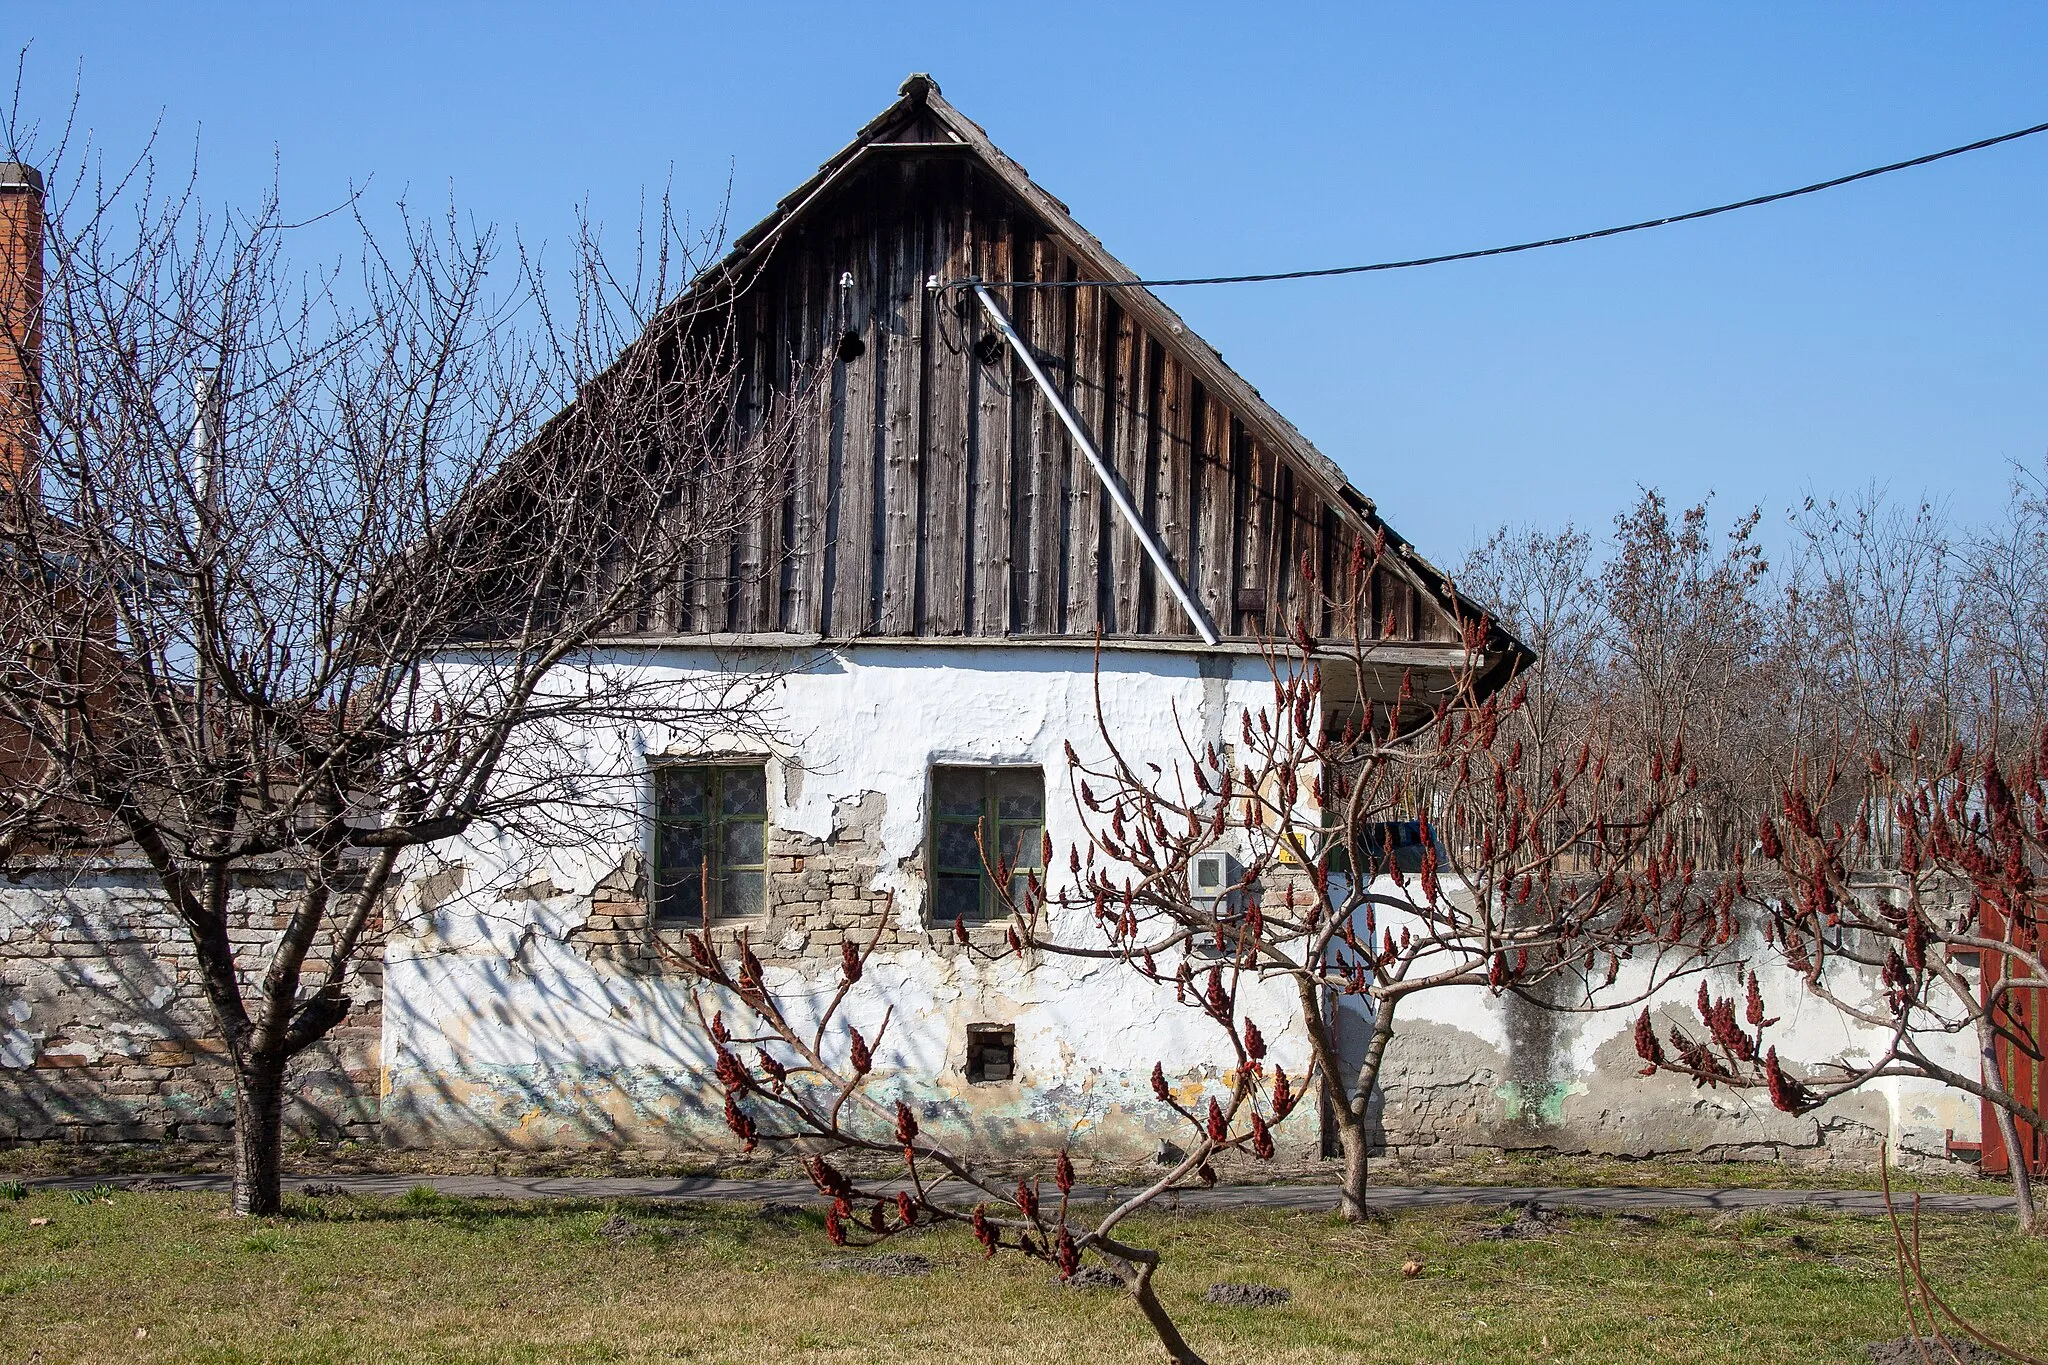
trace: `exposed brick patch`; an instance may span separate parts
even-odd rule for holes
[[[768,825],[767,913],[747,919],[717,922],[712,929],[713,943],[722,949],[734,945],[743,930],[756,955],[769,966],[837,961],[849,936],[862,947],[880,930],[880,947],[946,951],[952,946],[949,927],[904,926],[906,917],[876,885],[887,857],[880,838],[886,798],[872,790],[836,804],[831,833],[823,839]],[[646,859],[633,852],[592,891],[589,914],[569,938],[590,960],[612,962],[630,970],[657,971],[664,960],[656,939],[680,948],[683,929],[653,924],[649,911]],[[976,928],[976,941],[983,946],[1003,939],[1003,926]]]

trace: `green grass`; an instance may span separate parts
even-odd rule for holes
[[[750,1206],[479,1201],[444,1197],[292,1199],[287,1217],[254,1222],[223,1217],[221,1199],[179,1194],[117,1194],[110,1205],[39,1192],[0,1207],[0,1340],[50,1361],[780,1361],[1105,1362],[1159,1358],[1143,1323],[1123,1295],[1062,1290],[1045,1267],[1007,1256],[989,1265],[968,1237],[951,1229],[889,1243],[935,1263],[930,1277],[895,1280],[819,1268],[833,1256],[816,1217],[764,1222]],[[1853,1362],[1864,1343],[1901,1334],[1886,1222],[1803,1210],[1705,1217],[1574,1218],[1544,1240],[1486,1241],[1475,1234],[1499,1212],[1448,1208],[1349,1227],[1326,1216],[1272,1212],[1158,1214],[1139,1220],[1129,1235],[1163,1251],[1162,1295],[1193,1343],[1213,1362],[1542,1361]],[[1927,1219],[1924,1257],[1938,1284],[1988,1329],[2038,1351],[2048,1343],[2048,1318],[2037,1302],[2048,1279],[2048,1239],[2022,1239],[2005,1217]],[[1266,1310],[1211,1308],[1200,1295],[1219,1279],[1289,1287],[1290,1305]],[[1415,1280],[1399,1273],[1410,1256],[1424,1264]]]

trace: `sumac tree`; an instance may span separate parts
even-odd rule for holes
[[[1931,753],[1915,727],[1899,753],[1880,752],[1849,768],[1827,758],[1796,762],[1781,787],[1778,814],[1761,820],[1756,845],[1766,866],[1752,869],[1741,887],[1747,912],[1762,920],[1764,946],[1804,982],[1806,992],[1883,1044],[1860,1057],[1793,1071],[1781,1063],[1771,1037],[1775,1008],[1762,994],[1753,966],[1745,977],[1746,999],[1720,999],[1700,990],[1700,1026],[1659,1035],[1646,1011],[1637,1022],[1637,1046],[1646,1071],[1687,1074],[1702,1084],[1763,1089],[1779,1109],[1798,1114],[1883,1077],[1931,1079],[1984,1102],[2010,1157],[2017,1213],[2029,1232],[2041,1226],[2026,1165],[2045,1123],[2037,1092],[2022,1091],[2014,1073],[2036,1074],[2041,1064],[2041,1013],[2048,1000],[2048,886],[2048,805],[2042,785],[2048,766],[2048,726],[2041,729],[2026,756],[2011,764],[1989,742],[1973,754],[1958,742]],[[1956,1066],[1945,1043],[1964,1038],[1972,1065]]]

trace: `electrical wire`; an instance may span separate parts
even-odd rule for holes
[[[1966,144],[1792,189],[1674,215],[1522,243],[1401,260],[1290,271],[1202,277],[1121,280],[1011,280],[987,281],[969,278],[947,282],[950,289],[977,286],[1009,288],[1151,288],[1268,282],[1331,277],[1421,267],[1500,256],[1583,242],[1692,221],[1808,195],[1898,171],[1913,168],[2048,132],[2048,122]]]

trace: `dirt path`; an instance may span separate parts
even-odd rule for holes
[[[1370,1206],[1389,1211],[1448,1205],[1502,1206],[1528,1202],[1600,1212],[1711,1212],[1804,1205],[1833,1211],[1882,1215],[1883,1197],[1875,1191],[1720,1188],[1485,1186],[1389,1187],[1374,1188]],[[287,1193],[309,1185],[368,1195],[396,1196],[423,1184],[450,1196],[517,1199],[652,1199],[809,1202],[817,1194],[809,1182],[793,1180],[736,1180],[705,1177],[528,1177],[480,1175],[343,1175],[289,1179]],[[1325,1211],[1336,1208],[1336,1189],[1329,1185],[1226,1185],[1163,1198],[1162,1207],[1275,1209]],[[225,1174],[183,1174],[140,1177],[82,1177],[30,1179],[31,1187],[87,1188],[97,1184],[226,1193],[231,1183]],[[1994,1213],[2010,1211],[2012,1199],[2005,1195],[1928,1194],[1920,1196],[1920,1208],[1929,1213]],[[1079,1186],[1076,1198],[1104,1200],[1133,1192],[1134,1187]],[[1900,1195],[1901,1208],[1910,1207],[1912,1195]]]

